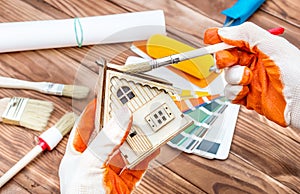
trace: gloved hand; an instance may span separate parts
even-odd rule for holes
[[[133,170],[125,169],[120,175],[120,173],[125,165],[118,149],[125,140],[131,127],[132,121],[132,117],[127,108],[116,113],[116,114],[90,143],[89,140],[94,128],[96,101],[95,99],[94,101],[90,102],[81,116],[78,123],[74,127],[71,132],[68,142],[65,154],[61,162],[59,171],[61,194],[93,193],[97,194],[102,193],[130,193],[141,179],[144,174],[149,162],[160,152],[156,152],[139,164]]]
[[[271,34],[267,31],[250,22],[246,22],[240,26],[208,29],[205,33],[204,38],[204,42],[208,44],[213,44],[221,42],[236,46],[236,48],[229,50],[224,50],[216,53],[216,61],[217,67],[221,69],[225,68],[225,78],[228,84],[225,89],[225,96],[230,99],[234,103],[245,105],[249,109],[253,109],[273,121],[282,126],[286,126],[290,125],[300,129],[300,81],[299,77],[300,73],[300,50],[283,38]]]

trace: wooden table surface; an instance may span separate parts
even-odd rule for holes
[[[241,108],[239,114],[229,157],[225,161],[205,159],[197,156],[182,153],[164,165],[149,170],[135,193],[296,193],[300,193],[300,130],[289,128],[282,128],[246,108]],[[196,47],[203,46],[203,31],[209,27],[221,27],[225,17],[219,13],[234,4],[236,0],[212,0],[135,0],[83,1],[77,0],[1,0],[0,5],[0,22],[7,22],[56,19],[101,15],[160,9],[164,10],[168,35]],[[97,68],[92,61],[96,57],[103,56],[122,64],[129,53],[128,49],[131,43],[97,46],[89,46],[81,48],[62,48],[0,54],[0,75],[33,81],[43,81],[58,82],[66,84],[74,84],[74,82],[82,82],[93,85],[97,75]],[[67,136],[54,151],[43,153],[31,163],[1,189],[0,193],[59,193],[59,187],[58,168],[66,146]],[[283,36],[299,48],[300,26],[300,5],[299,0],[267,0],[262,6],[249,20],[266,29],[282,26],[286,29]],[[32,148],[36,143],[34,138],[39,132],[0,123],[0,176],[5,172]],[[80,111],[87,101],[93,97],[93,91],[87,100],[78,101],[63,97],[49,96],[35,92],[22,90],[0,89],[0,97],[20,96],[53,101],[55,105],[55,109],[50,119],[48,126],[52,126],[65,112],[73,110]]]

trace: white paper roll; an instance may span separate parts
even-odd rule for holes
[[[66,47],[82,45],[87,45],[113,43],[125,42],[148,39],[152,34],[165,34],[166,32],[164,14],[162,10],[157,10],[153,11],[150,11],[120,14],[68,19],[60,20],[31,21],[25,22],[1,23],[0,26],[0,37],[1,41],[0,48],[0,53],[8,52],[40,49]]]

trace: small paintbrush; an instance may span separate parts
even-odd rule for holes
[[[60,96],[72,97],[76,99],[81,99],[86,98],[89,92],[89,88],[87,87],[75,85],[68,85],[56,83],[46,82],[34,82],[17,79],[6,77],[0,76],[0,87],[4,88],[23,89],[33,90],[46,94],[48,94]]]
[[[55,125],[43,133],[38,137],[39,141],[37,145],[28,153],[11,168],[3,175],[1,176],[0,181],[0,188],[14,176],[29,163],[42,152],[46,150],[50,150],[49,151],[53,150],[56,146],[62,139],[71,129],[73,126],[75,122],[75,117],[76,117],[74,113],[66,113]]]
[[[216,44],[201,48],[185,52],[178,54],[176,54],[161,58],[148,61],[139,63],[132,64],[128,64],[123,66],[113,66],[113,68],[117,68],[119,70],[124,72],[133,73],[146,72],[159,67],[167,65],[179,63],[179,62],[197,57],[209,54],[215,53],[215,52],[227,49],[234,48],[234,46],[226,44],[227,43],[220,43]]]
[[[4,98],[0,99],[0,122],[15,125],[22,126],[31,129],[35,130],[40,131],[44,130],[47,125],[50,116],[53,109],[53,104],[52,102],[33,99],[18,97],[14,97],[12,98]]]

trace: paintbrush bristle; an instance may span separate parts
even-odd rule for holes
[[[4,112],[6,108],[10,101],[10,98],[3,98],[1,99],[0,100],[0,120],[2,123],[2,115]]]
[[[55,127],[59,130],[62,135],[63,136],[67,134],[72,128],[73,127],[77,116],[72,112],[68,112],[70,113],[66,113],[55,125]]]
[[[20,126],[39,131],[41,131],[45,129],[52,111],[53,111],[53,103],[48,101],[37,100],[33,99],[29,99],[26,105],[23,113],[20,119]]]
[[[44,130],[47,125],[50,116],[53,109],[53,103],[51,102],[31,99],[14,97],[15,98],[2,98],[0,101],[0,117],[1,117],[0,121],[5,123],[10,124],[16,125],[35,130],[40,131]],[[11,110],[8,113],[7,110]]]
[[[63,89],[62,94],[64,96],[71,97],[77,99],[82,99],[87,97],[89,92],[89,88],[84,86],[72,85],[65,85]]]
[[[124,72],[131,73],[138,73],[150,71],[152,68],[149,62],[148,60],[148,62],[144,62],[138,63],[129,64],[121,66],[117,66],[116,70],[117,69]]]

